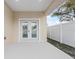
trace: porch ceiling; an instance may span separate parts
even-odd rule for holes
[[[14,11],[18,11],[23,12],[27,11],[36,12],[45,12],[51,5],[51,4],[55,3],[56,0],[8,0],[4,0],[7,5]],[[61,2],[63,0],[57,0],[59,2],[60,1]],[[55,6],[54,5],[54,7],[55,7]]]

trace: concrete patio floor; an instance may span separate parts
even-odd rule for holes
[[[46,43],[30,42],[26,42],[28,43],[17,43],[12,45],[6,46],[5,45],[4,58],[7,59],[74,59],[62,51],[58,49],[50,44],[46,42]]]

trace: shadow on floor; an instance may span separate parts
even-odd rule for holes
[[[56,47],[69,55],[75,59],[75,48],[67,45],[66,44],[62,44],[59,42],[49,38],[47,38],[47,41]]]

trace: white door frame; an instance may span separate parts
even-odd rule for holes
[[[19,21],[19,41],[22,42],[21,35],[22,34],[21,29],[21,21],[27,21],[25,22],[29,21],[34,22],[35,21],[36,22],[37,21],[38,22],[38,26],[36,27],[38,27],[37,36],[37,40],[34,40],[34,39],[33,37],[32,39],[32,40],[28,40],[24,41],[26,42],[31,41],[38,41],[39,39],[39,19],[37,18],[20,18]]]

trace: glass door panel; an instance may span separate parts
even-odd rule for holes
[[[37,38],[37,22],[32,22],[31,25],[31,37],[33,38]]]
[[[36,21],[21,21],[21,33],[20,31],[21,35],[21,39],[24,41],[29,41],[32,40],[30,41],[34,40],[38,40],[38,22]]]
[[[28,30],[28,22],[24,22],[26,23],[22,23],[22,38],[28,38],[29,35]]]

